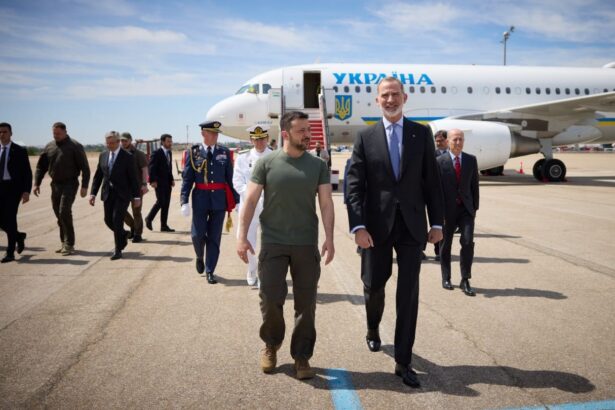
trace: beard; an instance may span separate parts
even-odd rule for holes
[[[290,144],[295,148],[300,151],[305,151],[309,148],[310,138],[303,138],[305,139],[294,140],[290,141]]]
[[[393,109],[388,109],[384,107],[380,107],[382,112],[385,117],[390,118],[394,118],[398,116],[403,113],[403,105]]]

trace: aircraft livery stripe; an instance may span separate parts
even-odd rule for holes
[[[352,384],[348,371],[344,369],[327,369],[326,374],[333,404],[336,410],[362,410],[363,408],[360,400]]]

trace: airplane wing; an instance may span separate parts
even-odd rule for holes
[[[604,93],[527,105],[492,111],[455,116],[450,118],[485,121],[500,121],[504,123],[514,124],[524,120],[539,120],[537,121],[524,121],[524,130],[531,130],[553,132],[557,132],[577,122],[595,117],[595,112],[615,112],[615,91]],[[533,123],[537,128],[532,127]]]

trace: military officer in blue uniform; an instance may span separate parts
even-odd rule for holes
[[[233,168],[231,153],[228,148],[217,145],[218,135],[221,131],[221,123],[217,121],[200,123],[203,144],[194,144],[188,152],[186,164],[182,175],[181,202],[183,210],[188,206],[190,193],[192,190],[192,221],[191,236],[196,255],[196,269],[198,273],[206,273],[208,283],[213,284],[217,283],[214,273],[218,260],[225,213],[229,214],[239,201],[239,196],[232,186]]]

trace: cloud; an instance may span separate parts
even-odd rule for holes
[[[91,42],[109,45],[125,45],[134,43],[147,44],[160,44],[164,45],[171,44],[177,44],[185,42],[188,39],[184,33],[168,30],[149,30],[142,27],[132,26],[110,26],[104,27],[101,26],[97,27],[88,27],[80,30],[83,38]]]
[[[67,0],[68,3],[73,3],[85,7],[95,13],[99,13],[108,15],[124,17],[132,16],[137,14],[137,10],[130,2],[123,0]]]

